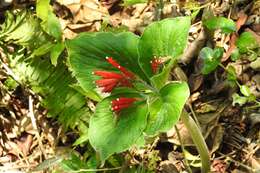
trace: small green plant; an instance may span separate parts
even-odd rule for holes
[[[211,30],[215,30],[220,29],[223,33],[228,34],[233,32],[236,31],[236,26],[234,22],[233,21],[233,20],[225,18],[226,17],[220,17],[212,16],[208,18],[203,21],[203,24],[207,29]]]
[[[133,146],[139,147],[144,145],[145,141],[145,137],[156,135],[161,132],[165,132],[174,126],[178,121],[185,103],[189,96],[189,90],[188,86],[185,82],[175,81],[168,81],[169,75],[171,70],[176,64],[186,45],[190,21],[189,17],[178,17],[180,18],[168,19],[153,23],[147,27],[141,37],[128,32],[116,34],[108,32],[100,33],[87,33],[81,34],[75,39],[67,41],[66,45],[69,55],[69,66],[84,91],[95,95],[101,99],[96,108],[94,115],[90,117],[89,132],[89,140],[91,144],[99,154],[103,163],[110,155],[124,151]],[[198,137],[196,144],[201,143],[199,151],[204,152],[203,171],[208,173],[209,167],[209,162],[207,148],[198,128],[192,130],[191,134]],[[183,120],[187,125],[192,121],[186,116]]]
[[[39,0],[37,4],[36,12],[40,20],[29,13],[25,13],[30,17],[31,21],[24,17],[18,21],[15,16],[11,16],[10,21],[16,23],[17,27],[13,30],[6,22],[2,28],[8,28],[1,31],[2,45],[15,39],[16,44],[22,47],[19,51],[12,55],[8,55],[10,66],[17,75],[24,77],[18,82],[29,84],[35,92],[43,96],[42,104],[48,109],[50,115],[55,116],[67,127],[79,129],[81,137],[74,144],[78,145],[89,140],[90,143],[99,154],[102,164],[112,154],[124,151],[134,146],[139,147],[144,145],[146,137],[154,136],[161,132],[165,132],[175,125],[181,116],[184,105],[189,96],[189,88],[185,82],[177,81],[168,81],[171,69],[177,64],[178,60],[186,46],[190,21],[190,17],[182,17],[155,22],[148,26],[140,37],[130,32],[115,33],[107,32],[80,34],[76,39],[65,41],[69,56],[67,65],[63,60],[56,60],[64,48],[60,34],[50,30],[50,26],[54,26],[60,32],[56,19],[53,15],[48,3]],[[182,118],[186,126],[193,127],[191,135],[200,152],[203,165],[202,172],[209,172],[209,157],[205,143],[199,130],[193,120],[185,113]],[[88,119],[90,114],[84,95],[98,102],[93,116]],[[38,34],[30,34],[27,38],[23,33],[24,28],[35,31],[39,30]],[[73,76],[68,72],[66,64],[72,72]],[[48,12],[47,18],[44,12],[44,7]],[[29,56],[31,61],[25,61]],[[43,57],[37,60],[37,56]],[[16,14],[24,14],[19,12]]]
[[[239,95],[235,93],[232,98],[233,98],[234,101],[233,104],[237,103],[240,105],[242,105],[246,103],[247,102],[253,101],[259,104],[256,100],[255,96],[251,93],[250,89],[245,85],[241,85],[237,80],[237,76],[235,68],[231,65],[229,65],[226,67],[222,64],[221,63],[221,59],[223,55],[223,48],[215,48],[214,50],[210,48],[206,47],[200,51],[199,59],[200,58],[202,62],[202,66],[201,73],[205,75],[206,75],[214,71],[215,71],[218,66],[222,67],[226,72],[227,74],[227,79],[232,86],[236,85],[239,87],[240,91],[240,93],[244,96],[239,96]]]

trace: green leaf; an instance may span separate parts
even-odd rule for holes
[[[167,63],[167,66],[163,68],[162,72],[158,74],[151,77],[152,84],[157,88],[159,89],[164,86],[166,82],[169,78],[170,74],[170,72],[172,68],[177,62],[175,59],[172,59],[168,65]]]
[[[241,85],[240,87],[240,91],[244,96],[249,97],[251,94],[251,92],[248,86],[244,85]]]
[[[62,32],[60,23],[58,19],[55,15],[55,14],[52,13],[52,11],[50,11],[48,12],[48,16],[47,20],[44,20],[41,24],[42,28],[50,35],[54,37],[58,40],[60,41],[62,36]]]
[[[50,42],[46,42],[48,43],[42,45],[33,51],[32,57],[33,56],[40,56],[44,55],[50,51],[54,46],[54,44]]]
[[[51,6],[50,5],[50,0],[37,0],[36,9],[36,14],[42,21],[41,25],[44,31],[45,31],[50,35],[54,37],[58,40],[61,40],[62,34],[61,26],[59,21],[55,14],[54,14]]]
[[[248,100],[247,97],[240,96],[236,93],[235,92],[232,96],[233,102],[232,100],[232,104],[234,107],[237,103],[239,106],[243,106]]]
[[[122,66],[126,68],[145,80],[148,80],[143,72],[139,66],[137,58],[138,58],[137,46],[139,41],[139,37],[129,32],[125,32],[120,34],[108,33],[87,33],[81,34],[76,38],[72,40],[67,41],[66,44],[69,55],[69,61],[72,71],[79,82],[80,85],[85,91],[92,90],[96,87],[93,82],[100,78],[91,73],[96,70],[119,71],[107,62],[105,58],[108,56],[112,57]]]
[[[237,77],[235,67],[231,65],[230,64],[227,68],[227,79],[232,82],[235,82],[237,78],[236,75]]]
[[[139,49],[139,62],[142,68],[146,74],[150,77],[154,75],[151,68],[151,60],[155,57],[169,57],[175,59],[179,57],[183,52],[183,51],[186,46],[187,42],[187,38],[190,25],[190,17],[178,17],[171,19],[165,19],[161,21],[152,23],[145,29],[143,34],[141,37],[138,49]]]
[[[14,12],[7,12],[6,14],[6,18],[5,22],[1,25],[0,38],[1,41],[7,42],[11,42],[14,44],[25,46],[31,51],[33,51],[46,43],[47,38],[48,40],[47,34],[44,33],[40,25],[39,20],[29,11],[16,11]]]
[[[122,110],[117,121],[116,116],[112,111],[110,107],[111,107],[111,99],[108,98],[98,103],[95,114],[91,117],[90,121],[89,130],[89,140],[91,144],[100,155],[102,162],[104,162],[108,157],[114,153],[118,153],[128,149],[134,145],[139,145],[144,142],[143,135],[143,131],[146,125],[147,113],[147,107],[145,103],[136,103],[133,107],[123,110]]]
[[[216,69],[219,64],[223,54],[223,48],[215,48],[213,51],[212,49],[208,47],[205,47],[200,51],[199,58],[201,58],[203,62],[203,66],[201,71],[204,75],[208,74]]]
[[[88,117],[85,123],[85,121],[81,121],[78,126],[77,128],[79,132],[79,137],[73,144],[73,146],[76,146],[81,144],[87,141],[88,141],[88,126],[87,124],[89,120]]]
[[[134,5],[140,3],[146,3],[149,1],[147,0],[124,0],[124,6]]]
[[[37,0],[36,9],[36,14],[39,18],[43,20],[47,20],[48,18],[48,12],[52,10],[50,4],[50,0]]]
[[[33,91],[38,94],[42,96],[41,104],[48,110],[48,116],[58,119],[65,129],[71,128],[72,129],[79,125],[82,120],[82,117],[89,118],[91,113],[86,105],[86,99],[84,95],[78,92],[73,88],[71,87],[76,81],[71,75],[66,66],[61,60],[55,68],[47,57],[31,59],[31,61],[25,61],[26,57],[25,49],[22,51],[18,51],[8,56],[8,60],[13,72],[20,80],[19,82],[30,86]]]
[[[57,62],[58,58],[63,51],[65,47],[64,43],[63,42],[59,42],[61,43],[58,43],[52,47],[50,54],[51,63],[55,66],[57,65]]]
[[[240,57],[239,49],[237,48],[233,50],[231,56],[231,60],[234,61],[238,60]]]
[[[148,124],[145,132],[149,135],[154,135],[159,132],[165,132],[171,128],[173,127],[173,125],[177,123],[181,114],[183,108],[189,96],[189,88],[187,84],[188,83],[182,82],[183,83],[177,82],[172,82],[163,87],[160,91],[160,97],[154,97],[150,98],[149,103],[149,111]]]
[[[76,84],[71,85],[71,87],[83,95],[92,100],[98,102],[102,100],[102,99],[99,95],[95,94],[97,93],[91,90],[86,91],[80,87],[78,83]]]
[[[228,19],[224,17],[213,17],[209,19],[207,19],[204,21],[203,22],[204,26],[205,26],[210,30],[212,30],[221,29],[223,33],[227,33],[225,34],[231,33],[235,31],[236,31],[236,26],[234,22],[230,19]]]
[[[258,58],[254,61],[250,63],[250,67],[255,70],[258,71],[260,71],[260,57]]]
[[[72,172],[80,169],[87,169],[88,167],[88,166],[85,162],[81,160],[79,156],[78,157],[75,153],[71,153],[70,157],[66,159],[63,160],[60,164],[64,171],[68,172]]]
[[[253,34],[249,32],[243,32],[240,36],[236,42],[236,45],[239,49],[240,53],[245,53],[260,46],[257,41]]]

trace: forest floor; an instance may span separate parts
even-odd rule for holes
[[[204,0],[196,1],[177,1],[172,2],[166,1],[161,4],[153,1],[136,5],[126,6],[119,0],[57,0],[52,2],[52,6],[61,23],[64,39],[74,39],[80,32],[111,31],[130,31],[140,35],[146,26],[156,20],[173,17],[193,14],[194,10],[198,10],[198,14],[193,20],[188,39],[189,43],[181,59],[180,65],[171,72],[173,77],[185,79],[189,83],[191,94],[186,109],[191,111],[192,115],[200,126],[201,131],[205,138],[210,152],[212,172],[221,173],[230,172],[235,173],[260,172],[260,106],[252,102],[243,103],[239,98],[234,99],[234,93],[239,93],[239,87],[230,85],[226,79],[226,72],[220,67],[208,75],[202,75],[199,71],[202,63],[198,60],[199,52],[205,45],[209,46],[213,43],[224,48],[225,52],[221,62],[225,67],[232,65],[235,69],[239,83],[247,85],[256,98],[260,100],[260,55],[257,53],[258,62],[252,65],[252,61],[245,56],[233,62],[229,56],[235,48],[235,40],[239,34],[245,31],[253,33],[256,39],[260,42],[260,1],[240,0],[219,0],[212,2]],[[19,85],[10,89],[8,83],[11,72],[7,65],[2,63],[0,73],[0,172],[26,172],[30,170],[42,172],[50,172],[46,169],[51,167],[58,172],[66,172],[65,168],[58,167],[62,159],[66,158],[66,153],[71,150],[75,150],[79,155],[83,155],[85,150],[89,145],[73,147],[73,144],[79,136],[72,130],[65,131],[61,125],[54,119],[47,116],[47,111],[40,104],[41,98],[29,89]],[[130,151],[134,158],[129,164],[143,164],[152,172],[162,172],[166,173],[181,172],[186,170],[185,163],[177,133],[174,128],[166,133],[162,134],[143,150]],[[231,19],[236,22],[237,32],[232,40],[232,34],[224,35],[217,31],[211,37],[202,27],[202,15],[205,8],[210,8],[215,16],[221,16]],[[177,125],[180,132],[182,141],[185,147],[187,160],[193,172],[199,172],[200,161],[193,143],[185,127],[180,121]],[[0,21],[4,23],[6,10],[22,9],[35,10],[35,0],[13,0],[12,3],[0,0]],[[108,169],[102,172],[114,172]],[[110,165],[118,165],[111,162]]]

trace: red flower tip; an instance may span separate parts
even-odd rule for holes
[[[124,78],[123,75],[117,73],[105,71],[95,71],[91,73],[94,74],[98,76],[100,76],[105,79],[113,78],[120,79]]]
[[[133,73],[129,72],[128,70],[121,66],[120,65],[118,62],[111,57],[106,57],[106,60],[113,66],[119,70],[126,76],[129,78],[134,79],[135,78]]]
[[[124,75],[112,72],[102,71],[94,71],[93,74],[99,76],[103,78],[98,80],[97,80],[93,83],[97,84],[95,85],[102,88],[102,92],[110,92],[117,86],[133,87],[130,81],[126,78],[125,77]]]
[[[119,70],[120,70],[121,73],[118,73],[106,71],[100,71],[98,70],[91,73],[94,75],[96,75],[101,77],[102,79],[94,81],[97,86],[102,88],[102,92],[111,92],[115,87],[120,86],[131,87],[133,86],[131,83],[130,79],[134,79],[135,78],[134,74],[130,72],[123,67],[118,64],[112,57],[106,57],[106,60],[113,66]]]
[[[97,86],[102,88],[102,92],[111,92],[115,86],[116,87],[118,85],[119,81],[120,80],[116,79],[110,78],[112,79],[104,79],[96,80],[95,82]]]
[[[161,59],[155,58],[151,61],[150,60],[152,71],[154,74],[156,73],[159,67],[163,62]]]
[[[138,99],[134,98],[131,98],[122,97],[118,98],[114,100],[113,99],[111,103],[112,105],[112,110],[118,113],[119,112],[123,109],[130,107],[133,103],[134,102]]]

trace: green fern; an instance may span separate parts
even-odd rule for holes
[[[40,25],[39,19],[38,19],[30,13],[32,12],[24,11],[17,11],[11,12],[7,11],[6,14],[6,18],[5,22],[1,25],[0,36],[0,40],[5,41],[3,42],[18,44],[26,47],[30,49],[38,48],[49,40],[51,40],[51,37],[46,34],[42,29]]]
[[[23,11],[15,14],[8,12],[6,20],[4,24],[2,24],[0,34],[0,43],[3,42],[1,47],[5,48],[5,43],[14,43],[21,47],[19,50],[12,54],[7,54],[8,56],[9,64],[13,71],[19,78],[20,82],[30,86],[34,92],[38,93],[43,97],[42,104],[44,107],[48,109],[48,113],[51,117],[55,117],[67,128],[74,128],[78,127],[80,129],[77,125],[88,123],[88,118],[90,114],[88,107],[86,105],[86,100],[85,96],[71,87],[76,82],[62,60],[59,61],[56,67],[51,64],[50,59],[46,57],[38,58],[34,58],[29,61],[24,61],[31,54],[24,50],[32,49],[30,50],[37,49],[42,45],[46,45],[53,40],[48,40],[49,36],[41,30],[40,24],[38,19],[32,16],[32,14]]]

